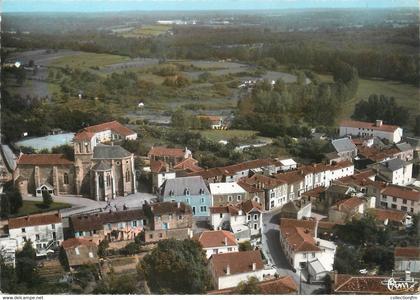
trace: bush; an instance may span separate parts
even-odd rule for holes
[[[42,191],[43,205],[43,206],[48,208],[49,207],[50,207],[53,202],[53,200],[51,194],[47,191],[43,190],[45,191]]]
[[[119,254],[124,255],[132,255],[137,254],[141,252],[141,247],[138,243],[134,242],[127,244],[125,247],[119,250]]]

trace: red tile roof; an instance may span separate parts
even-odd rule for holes
[[[259,289],[259,294],[264,295],[273,295],[292,294],[296,294],[298,291],[298,287],[291,276],[286,276],[278,278],[259,282],[258,281],[257,285]],[[236,292],[236,288],[228,288],[224,289],[211,291],[206,294],[213,295],[234,295]]]
[[[350,197],[352,198],[344,199],[336,203],[336,205],[340,211],[344,209],[345,210],[350,211],[348,210],[352,210],[358,207],[364,203],[363,199],[356,197]]]
[[[150,169],[152,173],[157,173],[166,172],[167,165],[168,164],[163,161],[159,160],[150,160]]]
[[[200,116],[196,116],[200,119],[206,119],[210,121],[214,125],[218,125],[223,118],[221,116],[205,115],[198,115]]]
[[[231,215],[238,215],[239,209],[239,208],[232,205],[227,205],[229,206],[222,206],[210,207],[210,210],[211,214],[222,213],[228,213]]]
[[[9,229],[13,229],[25,227],[36,226],[44,225],[61,223],[62,222],[60,213],[46,213],[44,214],[36,214],[22,217],[14,218],[9,218],[8,223]]]
[[[179,163],[173,166],[175,167],[172,168],[180,170],[185,170],[191,172],[196,172],[204,170],[196,164],[199,162],[195,159],[191,157],[188,157]]]
[[[235,237],[233,233],[228,231],[220,230],[216,230],[218,231],[205,231],[200,234],[198,238],[198,240],[201,244],[203,248],[211,248],[227,246],[237,246],[237,242]],[[226,240],[226,245],[225,243]]]
[[[303,193],[302,196],[315,197],[319,197],[321,193],[325,192],[326,190],[326,188],[321,186],[319,187],[318,187]]]
[[[112,122],[108,122],[100,124],[87,127],[83,129],[77,133],[76,134],[74,138],[76,140],[87,140],[91,139],[94,135],[96,133],[108,130],[110,130],[124,137],[135,134],[136,133],[132,130],[124,126],[120,123],[117,121],[110,121]]]
[[[375,162],[378,162],[382,161],[387,158],[391,158],[393,157],[397,154],[401,152],[398,148],[394,147],[386,149],[380,149],[374,146],[370,147],[362,146],[358,146],[358,155],[362,156]]]
[[[18,158],[17,163],[19,165],[70,165],[74,163],[74,162],[68,159],[62,154],[23,154]]]
[[[256,210],[261,212],[263,209],[261,205],[255,201],[251,200],[248,200],[243,202],[237,205],[242,208],[242,210],[246,213],[248,213],[253,210]]]
[[[258,189],[271,189],[281,185],[287,184],[284,180],[259,174],[255,174],[250,177],[245,178],[241,180],[242,183],[248,185],[253,186]]]
[[[418,260],[420,260],[420,248],[416,247],[396,247],[394,250],[394,257],[412,258]]]
[[[179,148],[175,148],[157,147],[153,147],[149,150],[148,154],[149,158],[151,156],[165,157],[169,157],[184,158],[185,154],[185,149]]]
[[[257,251],[250,251],[232,252],[212,255],[210,259],[210,263],[217,278],[224,276],[230,276],[226,274],[227,272],[227,266],[229,266],[230,271],[230,275],[245,273],[253,272],[252,267],[254,262],[256,265],[256,270],[262,270],[264,267],[260,251],[256,250]]]
[[[62,242],[61,245],[64,249],[74,248],[83,245],[96,247],[96,244],[88,240],[81,238],[71,238]]]
[[[299,182],[304,180],[305,176],[303,171],[301,170],[298,170],[289,172],[283,173],[281,173],[273,175],[274,177],[283,181],[289,184],[291,184]]]
[[[409,188],[400,186],[391,185],[386,187],[382,190],[381,194],[387,196],[395,197],[414,201],[420,201],[420,192],[414,189]]]
[[[387,282],[390,277],[380,276],[355,276],[343,274],[336,274],[335,276],[334,293],[339,294],[381,294],[379,295],[388,294],[395,294],[395,292],[391,292],[384,283]]]
[[[398,126],[382,124],[383,125],[379,127],[374,123],[366,122],[350,120],[345,120],[340,123],[340,127],[362,128],[372,129],[377,131],[392,132],[393,132],[399,128]]]
[[[404,221],[406,214],[406,212],[398,211],[397,210],[385,209],[374,208],[370,210],[375,218],[380,221],[385,222],[383,221],[387,220],[395,222],[400,222]]]
[[[285,241],[286,240],[294,252],[306,252],[313,251],[311,252],[321,251],[319,247],[316,244],[314,237],[314,230],[317,222],[310,220],[301,220],[282,218],[280,221],[280,233]]]

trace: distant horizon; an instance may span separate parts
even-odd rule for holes
[[[277,10],[298,10],[321,9],[381,9],[418,8],[420,4],[415,0],[268,0],[264,1],[252,0],[84,0],[43,0],[39,1],[35,0],[3,0],[2,7],[2,13],[101,13],[124,12],[190,12],[197,11],[201,12],[210,11],[254,11]]]

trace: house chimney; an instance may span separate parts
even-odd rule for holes
[[[226,275],[230,275],[230,268],[229,263],[226,267]]]
[[[254,261],[252,264],[252,270],[255,271],[256,271],[256,264]]]
[[[383,121],[381,120],[376,120],[375,125],[376,123],[376,127],[381,127],[383,125]]]
[[[177,208],[180,208],[181,207],[181,203],[179,202],[177,202]]]
[[[317,238],[318,232],[318,228],[319,220],[316,220],[316,222],[314,232],[314,237]]]
[[[227,237],[224,237],[224,244],[227,245]]]

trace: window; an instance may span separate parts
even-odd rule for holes
[[[187,187],[184,192],[185,195],[190,195],[190,191]]]
[[[40,239],[40,238],[39,234],[36,234],[36,241],[39,241]]]
[[[107,185],[110,186],[111,184],[111,178],[110,174],[107,174],[107,178],[106,182],[107,180]]]
[[[27,229],[23,228],[21,229],[22,233],[25,233],[27,231],[25,230]]]
[[[126,170],[126,177],[125,175],[126,179],[126,182],[130,182],[131,178],[130,180],[130,174],[129,170]]]
[[[133,221],[132,222],[132,227],[137,227],[137,221],[135,220]]]
[[[163,238],[163,234],[161,233],[159,233],[159,238]]]
[[[24,237],[22,238],[25,243],[27,240],[27,239],[28,238]]]
[[[394,196],[392,201],[394,202],[397,202],[397,198],[395,197]]]
[[[178,217],[178,220],[182,220],[183,218],[182,214],[181,216],[180,214]]]
[[[112,225],[109,223],[108,225],[107,223],[108,230],[111,230],[112,229]]]
[[[407,211],[407,207],[405,206],[401,206],[401,211]]]
[[[230,196],[232,195],[228,196],[228,202],[231,202],[232,200],[232,196]]]
[[[254,230],[257,230],[258,228],[258,224],[255,223],[254,226]]]
[[[201,212],[206,212],[207,211],[207,207],[205,206],[201,206],[200,209]]]
[[[237,201],[240,201],[241,199],[241,195],[237,195]]]
[[[252,220],[251,219],[251,215],[248,215],[247,218],[248,221]]]
[[[204,203],[205,202],[205,198],[201,198],[201,203]]]
[[[258,214],[254,214],[254,219],[253,217],[254,221],[258,220]]]
[[[403,204],[407,204],[407,200],[405,199],[403,199]]]
[[[55,224],[51,224],[51,228],[54,229],[55,229]]]
[[[68,173],[64,173],[63,176],[64,185],[65,183],[66,185],[69,184],[69,178]]]
[[[270,195],[270,198],[274,198],[275,197],[275,193],[273,191]]]
[[[88,153],[89,151],[89,144],[87,143],[85,143],[85,153]]]
[[[232,250],[232,248],[230,246],[227,250],[229,251],[227,252],[231,252]]]
[[[223,218],[223,213],[220,213],[219,216],[221,218]]]
[[[311,255],[312,258],[315,258],[315,252],[312,252]]]
[[[200,195],[204,195],[204,189],[202,188],[200,188]]]
[[[396,209],[397,207],[397,205],[396,204],[392,204],[391,207],[391,208]]]
[[[153,234],[149,234],[149,238],[152,239],[153,239]]]

